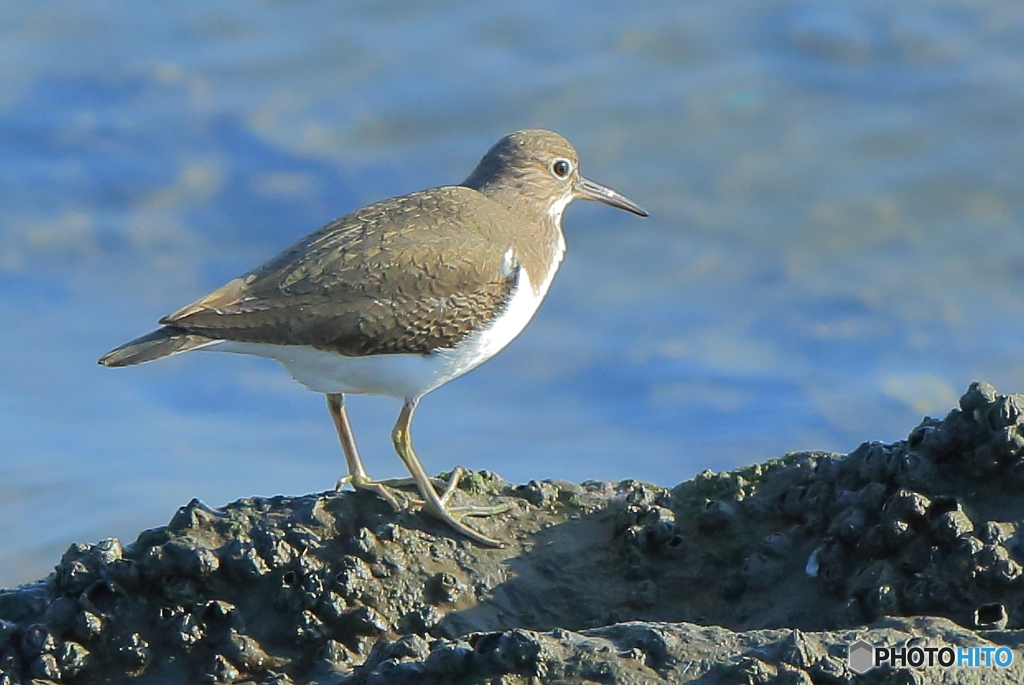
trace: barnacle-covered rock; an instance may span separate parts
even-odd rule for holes
[[[937,540],[949,544],[954,542],[959,538],[974,532],[974,525],[958,501],[936,515],[931,527],[932,533]]]
[[[103,627],[103,620],[98,616],[88,611],[83,611],[75,617],[72,632],[75,638],[83,642],[87,643],[95,639],[101,634]]]
[[[24,657],[29,658],[33,658],[41,654],[55,651],[57,643],[54,637],[48,628],[42,624],[34,624],[27,627],[21,638],[21,651]]]
[[[1001,604],[997,603],[983,605],[974,612],[974,625],[980,630],[1001,630],[1005,629],[1009,618],[1005,607]]]
[[[429,633],[435,629],[443,620],[444,616],[438,609],[432,606],[426,605],[407,613],[401,618],[400,627],[401,632],[408,634],[414,634],[421,635]]]
[[[237,668],[224,656],[220,654],[216,654],[207,666],[205,671],[203,680],[207,682],[218,683],[233,683],[239,680],[240,674]]]
[[[1024,400],[976,383],[944,419],[925,419],[903,442],[866,442],[848,455],[804,451],[727,473],[706,472],[670,490],[630,480],[619,483],[536,481],[517,489],[492,474],[466,474],[458,499],[511,504],[514,512],[501,518],[506,548],[482,548],[419,512],[395,513],[368,492],[246,499],[215,510],[196,500],[178,510],[167,527],[145,531],[129,546],[112,539],[70,547],[48,580],[0,593],[0,682],[120,682],[141,676],[158,681],[188,673],[188,681],[360,685],[369,683],[536,682],[676,683],[691,680],[787,683],[846,682],[845,646],[858,636],[881,645],[941,635],[959,645],[1020,644],[1024,615],[1024,508],[1019,497],[1024,479]],[[986,674],[1006,682],[1021,681],[1021,668]],[[899,619],[926,612],[943,618]]]
[[[49,653],[45,653],[37,656],[30,662],[29,671],[30,676],[36,679],[56,681],[61,679],[62,675],[56,656]]]
[[[273,661],[261,647],[257,640],[250,636],[241,634],[232,629],[224,645],[224,655],[234,664],[246,672],[253,673],[260,672]]]
[[[558,497],[558,488],[549,482],[531,480],[526,485],[520,486],[515,489],[515,493],[519,496],[535,506],[545,506],[557,501]]]
[[[86,666],[89,652],[84,646],[72,641],[68,641],[61,644],[55,654],[58,666],[63,675],[72,678],[80,672]]]
[[[116,654],[127,667],[132,670],[139,670],[149,663],[151,654],[149,644],[137,633],[131,633],[116,649]]]
[[[250,543],[236,544],[232,543],[232,548],[228,550],[228,563],[227,568],[240,580],[256,579],[268,573],[270,568]]]

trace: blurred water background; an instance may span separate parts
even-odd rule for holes
[[[619,189],[652,212],[647,221],[588,202],[566,212],[570,252],[546,304],[525,334],[493,362],[431,395],[422,405],[414,429],[418,451],[432,473],[458,464],[497,471],[509,479],[640,479],[671,486],[706,468],[722,470],[804,449],[848,451],[864,440],[902,439],[924,414],[945,415],[972,379],[986,379],[1005,392],[1024,389],[1024,5],[997,0],[811,1],[519,2],[203,2],[6,0],[0,14],[0,587],[42,577],[70,542],[125,537],[162,523],[193,496],[216,506],[240,497],[324,491],[343,473],[343,458],[323,402],[269,360],[199,353],[127,370],[103,369],[94,360],[110,348],[152,328],[157,319],[259,263],[329,219],[381,198],[462,180],[497,137],[523,127],[562,131],[580,150],[584,174]],[[403,475],[388,438],[399,405],[392,400],[355,398],[350,404],[358,438],[375,477]]]

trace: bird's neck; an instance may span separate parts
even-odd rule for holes
[[[462,185],[475,189],[492,201],[508,209],[517,219],[517,235],[512,241],[515,249],[527,263],[538,265],[535,269],[538,273],[531,274],[532,283],[539,296],[543,297],[564,255],[566,243],[562,227],[562,214],[572,198],[568,197],[552,203],[549,198],[542,198],[532,193],[530,185],[519,179],[505,177],[497,181],[481,177],[474,173]]]
[[[525,175],[505,174],[495,177],[482,173],[478,169],[460,185],[476,190],[492,201],[506,208],[516,216],[536,226],[543,226],[545,232],[549,235],[555,232],[561,233],[561,220],[565,207],[571,201],[571,197],[557,200],[553,203],[550,197],[541,194],[529,181]]]

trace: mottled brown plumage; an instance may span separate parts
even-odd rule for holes
[[[350,356],[401,353],[426,354],[437,348],[453,348],[471,332],[487,324],[505,304],[515,284],[516,272],[502,273],[503,260],[510,241],[502,227],[515,220],[510,211],[473,189],[457,186],[422,191],[371,205],[327,224],[264,265],[164,319],[161,323],[217,339],[290,345],[308,345]]]

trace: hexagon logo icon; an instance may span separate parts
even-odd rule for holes
[[[858,674],[862,674],[868,671],[874,667],[874,647],[869,643],[863,640],[859,640],[849,645],[848,650],[848,665],[851,670]]]

